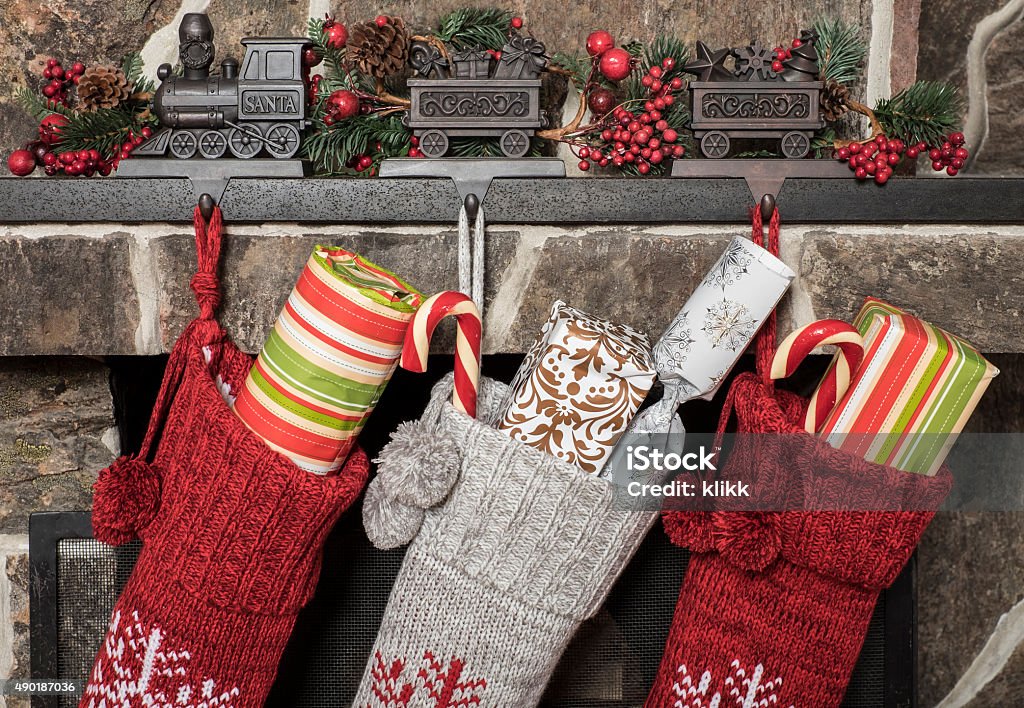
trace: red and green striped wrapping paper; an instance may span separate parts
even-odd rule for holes
[[[353,253],[338,247],[316,246],[233,406],[239,418],[271,447],[291,459],[300,469],[326,475],[340,468],[398,364],[407,327],[423,296],[399,277]]]
[[[832,446],[905,471],[935,475],[990,382],[1000,372],[968,342],[880,300],[868,297],[853,323],[865,340],[865,356],[846,393],[826,419],[818,434],[825,437]]]

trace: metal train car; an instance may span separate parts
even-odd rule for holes
[[[223,157],[228,152],[236,158],[248,159],[263,154],[276,159],[292,158],[299,150],[303,130],[309,125],[305,96],[307,90],[302,63],[302,52],[311,42],[306,38],[247,38],[242,40],[246,52],[240,66],[232,57],[223,60],[219,77],[209,75],[214,56],[213,28],[206,14],[188,13],[179,27],[179,57],[184,70],[181,76],[173,76],[171,64],[162,64],[158,70],[159,85],[154,100],[154,111],[162,127],[134,151],[135,155],[169,155],[178,159]]]

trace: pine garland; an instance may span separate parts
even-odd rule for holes
[[[860,26],[847,23],[840,19],[819,18],[813,25],[813,29],[818,35],[816,46],[819,58],[819,77],[824,81],[831,80],[844,85],[852,84],[860,78],[863,63],[869,48],[862,38]]]
[[[919,81],[889,99],[880,99],[873,109],[875,116],[887,135],[903,137],[908,143],[924,142],[930,145],[941,144],[944,137],[957,128],[963,105],[956,87],[944,82]]]
[[[439,28],[435,36],[443,42],[451,44],[457,49],[482,49],[501,50],[508,38],[508,29],[513,16],[509,11],[493,8],[461,8],[442,17],[439,22]]]
[[[364,155],[372,156],[376,165],[383,158],[404,155],[411,137],[411,131],[403,125],[400,115],[391,114],[386,116],[374,115],[356,116],[330,127],[317,120],[313,121],[315,128],[304,142],[303,152],[313,163],[317,173],[329,175],[343,174],[351,172],[349,164],[352,159]],[[380,149],[375,148],[379,142]]]

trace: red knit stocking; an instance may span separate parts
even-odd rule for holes
[[[167,705],[185,708],[262,707],[298,612],[313,593],[320,568],[322,542],[340,513],[356,498],[366,479],[369,464],[363,451],[356,449],[339,475],[326,477],[306,473],[259,441],[230,409],[223,395],[242,385],[252,361],[232,344],[213,316],[220,297],[216,270],[220,247],[220,213],[216,209],[208,227],[196,210],[196,233],[199,269],[191,284],[200,306],[200,316],[190,324],[174,347],[140,456],[120,459],[101,473],[95,489],[93,520],[96,538],[116,545],[138,536],[144,548],[119,600],[80,704],[84,708]]]
[[[759,374],[741,374],[731,386],[719,431],[735,408],[738,438],[722,473],[726,479],[757,476],[754,482],[791,485],[779,490],[779,498],[803,503],[792,508],[820,509],[838,499],[848,499],[853,509],[864,492],[889,502],[888,511],[666,512],[663,525],[673,542],[691,549],[692,554],[659,671],[647,701],[648,707],[713,708],[766,706],[823,708],[840,705],[880,591],[891,584],[910,557],[919,538],[948,491],[952,478],[944,468],[937,477],[924,477],[877,465],[834,449],[801,428],[806,402],[792,394],[775,391],[767,377],[774,341],[774,317],[760,334],[757,349]],[[778,212],[770,227],[769,248],[778,249]],[[755,235],[760,237],[760,221],[755,215]]]

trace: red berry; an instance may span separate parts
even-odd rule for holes
[[[874,141],[877,145],[881,147],[885,146],[888,142],[887,138],[884,134],[880,134],[875,137]]]
[[[889,174],[885,172],[882,172],[875,175],[874,179],[876,183],[880,185],[886,183],[889,178]]]
[[[331,93],[328,99],[328,103],[334,115],[335,120],[342,120],[350,118],[358,114],[360,109],[360,102],[358,96],[350,90],[342,89]]]
[[[916,147],[919,153],[921,152],[925,152],[928,148],[927,144],[923,141],[917,143],[915,147]]]
[[[60,63],[58,59],[54,58],[49,58],[46,63],[47,68],[52,68],[56,66]]]
[[[612,36],[609,32],[602,30],[593,31],[587,38],[586,43],[586,50],[590,56],[601,56],[607,51],[614,47],[615,42]]]
[[[683,84],[683,80],[679,77],[673,77],[670,82],[670,86],[672,90],[677,90],[681,88]]]
[[[959,170],[954,166],[950,165],[952,166],[950,166],[946,168],[946,172],[949,176],[953,176],[957,175]]]
[[[877,171],[877,167],[876,163],[872,162],[867,162],[863,167],[867,174],[873,174]]]
[[[865,167],[858,167],[855,171],[855,175],[856,179],[861,180],[865,180],[868,174]]]
[[[624,160],[629,163],[633,163],[636,158],[636,154],[632,152],[626,152],[623,156]]]
[[[590,153],[589,147],[585,146],[580,148],[579,153],[579,157],[584,159],[589,157]]]
[[[359,165],[365,169],[370,167],[373,163],[373,159],[367,155],[363,155],[359,160]]]
[[[651,168],[649,163],[642,161],[637,164],[637,169],[640,174],[645,175],[649,173]]]
[[[638,121],[634,120],[627,125],[627,129],[628,129],[630,133],[635,133],[641,129],[641,125]]]
[[[919,156],[919,151],[916,145],[908,148],[906,153],[909,159],[915,159]]]
[[[385,15],[379,15],[375,18],[375,22],[378,27],[383,27],[389,23],[389,17]]]
[[[48,68],[43,70],[43,77],[47,79],[51,79],[52,77],[52,70]]]
[[[625,49],[614,47],[602,52],[599,66],[600,70],[604,77],[611,81],[620,81],[626,78],[630,74],[631,68],[631,56]]]
[[[963,168],[965,164],[964,160],[959,158],[954,158],[951,162],[952,167],[958,170]]]
[[[653,92],[657,92],[661,90],[663,85],[661,81],[656,78],[652,83],[650,88]]]
[[[650,75],[646,75],[641,79],[641,83],[644,87],[648,88],[652,86],[654,79]]]
[[[928,153],[930,160],[937,161],[942,157],[940,148],[932,148]]]
[[[666,70],[671,70],[675,67],[675,62],[674,58],[670,57],[665,57],[662,61],[662,67]]]
[[[71,72],[74,74],[80,75],[84,73],[85,67],[82,62],[75,62],[72,66]]]
[[[771,68],[774,72],[779,73],[784,70],[784,66],[782,62],[778,60],[772,62]]]
[[[48,85],[43,87],[42,92],[45,97],[50,98],[54,97],[56,91],[52,85]]]
[[[46,117],[40,122],[39,131],[39,137],[41,141],[47,145],[52,145],[60,141],[61,133],[61,129],[68,123],[68,119],[63,115],[55,113]]]
[[[306,48],[302,53],[302,64],[306,67],[314,67],[321,63],[322,58],[316,51],[311,48]]]
[[[607,88],[600,87],[592,89],[588,94],[587,99],[587,104],[592,113],[596,116],[604,116],[613,108],[616,102],[616,98],[613,92]]]
[[[589,170],[590,166],[590,162],[586,160],[581,160],[578,165],[578,167],[581,171],[585,171]]]
[[[675,99],[674,95],[669,94],[658,100],[662,100],[665,106],[670,106],[674,103]],[[656,103],[657,105],[657,100]]]
[[[949,136],[949,141],[955,146],[962,146],[965,141],[965,135],[961,132],[955,132]]]
[[[660,78],[662,75],[662,70],[660,66],[655,65],[650,67],[647,73],[652,77],[656,79]]]
[[[602,140],[607,141],[612,140],[613,135],[612,130],[606,129],[602,131],[601,136]]]
[[[899,154],[893,153],[889,153],[887,160],[888,164],[894,166],[900,162],[901,158]]]
[[[932,167],[934,171],[940,171],[943,169],[943,165],[941,162],[937,161],[933,161],[932,163]]]
[[[143,138],[148,138],[152,136],[153,132],[152,128],[145,126],[141,131]]]
[[[347,28],[341,23],[333,22],[328,28],[325,22],[325,41],[327,45],[335,49],[340,49],[346,47],[348,36]]]
[[[668,143],[672,143],[676,141],[678,137],[677,131],[671,128],[669,128],[663,132],[662,137],[663,141]]]
[[[8,168],[13,175],[20,176],[26,176],[32,173],[36,166],[36,159],[34,154],[25,148],[12,152],[7,161]]]
[[[609,160],[606,158],[602,158],[598,163],[600,167],[605,167],[609,164]]]
[[[836,152],[836,158],[844,161],[849,159],[851,154],[849,147],[841,147]]]
[[[849,145],[848,148],[851,155],[857,155],[863,150],[863,146],[859,143],[854,142]]]
[[[954,153],[954,157],[958,159],[963,160],[967,159],[969,155],[968,151],[964,148],[961,147],[956,149]]]
[[[796,38],[792,40],[792,48],[798,48],[802,46],[802,41],[798,38]]]
[[[49,166],[54,166],[58,163],[59,159],[55,154],[51,152],[47,152],[43,157],[43,161],[44,165]]]
[[[677,145],[673,147],[672,152],[673,157],[680,158],[685,155],[685,147],[681,145]]]
[[[523,21],[521,17],[513,17],[511,21],[511,26],[515,29],[521,29],[523,26]]]
[[[664,157],[663,153],[660,151],[655,151],[650,155],[649,159],[651,163],[655,165],[659,164],[663,161]]]
[[[65,78],[65,71],[59,64],[51,69],[51,73],[54,79],[58,79],[59,80]]]

